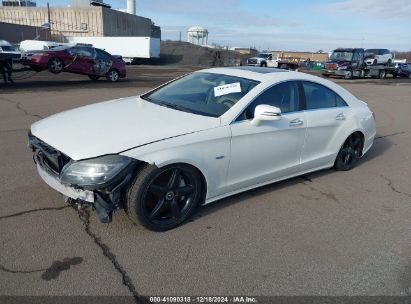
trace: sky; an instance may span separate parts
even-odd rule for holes
[[[201,26],[207,28],[209,32],[209,44],[215,43],[222,46],[235,47],[254,47],[261,50],[330,51],[339,47],[388,48],[392,50],[405,51],[411,50],[411,0],[228,0],[137,0],[136,9],[138,15],[150,18],[157,25],[162,26],[162,40],[178,40],[181,32],[182,40],[187,40],[186,30],[192,26]],[[104,0],[115,9],[124,9],[126,5],[126,0]],[[48,0],[51,6],[65,6],[69,5],[69,0]],[[47,0],[37,0],[37,6],[46,6]]]

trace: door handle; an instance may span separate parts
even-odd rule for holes
[[[289,126],[296,127],[294,126],[299,126],[303,125],[304,122],[299,118],[297,118],[289,122]]]
[[[334,118],[337,120],[345,120],[346,118],[346,117],[344,113],[340,113]]]

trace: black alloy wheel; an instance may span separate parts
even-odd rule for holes
[[[149,165],[143,168],[137,175],[135,182],[131,187],[128,195],[126,208],[128,214],[134,222],[138,222],[147,228],[154,231],[164,231],[175,227],[187,219],[195,209],[199,202],[201,197],[201,178],[197,170],[190,166],[182,164],[177,164],[159,168]]]
[[[360,134],[354,133],[345,141],[338,154],[334,166],[337,171],[345,171],[349,170],[353,167],[360,156],[361,156],[363,144]]]

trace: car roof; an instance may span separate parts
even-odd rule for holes
[[[261,82],[273,82],[287,80],[300,79],[317,81],[322,78],[311,75],[305,73],[295,72],[277,68],[259,67],[240,66],[238,67],[223,67],[206,69],[197,71],[198,72],[203,72],[220,74],[239,77],[254,80]]]
[[[286,81],[309,81],[324,85],[338,93],[345,100],[347,99],[352,100],[353,95],[344,88],[329,80],[306,73],[285,70],[265,67],[261,68],[257,67],[221,67],[217,68],[214,68],[199,70],[193,73],[203,72],[219,74],[237,77],[259,81],[262,87],[268,87],[274,84]]]
[[[5,40],[0,40],[0,46],[11,46],[11,43]]]
[[[353,52],[357,50],[361,50],[364,51],[364,49],[362,48],[338,48],[333,51],[338,52]]]

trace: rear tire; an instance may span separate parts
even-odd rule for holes
[[[355,164],[361,155],[363,146],[363,141],[361,136],[359,133],[355,133],[350,135],[344,143],[341,148],[339,152],[335,161],[334,166],[335,170],[340,171],[347,171],[353,168]]]
[[[379,78],[382,79],[386,78],[386,71],[384,70],[380,70],[379,74]]]
[[[183,164],[174,164],[160,168],[150,165],[143,167],[138,173],[126,196],[126,211],[131,220],[136,223],[139,223],[148,229],[154,231],[163,231],[171,229],[179,225],[190,217],[201,200],[201,177],[198,171],[193,167]]]
[[[64,61],[59,58],[54,58],[50,59],[47,66],[49,71],[54,74],[57,74],[62,72],[64,68]]]

